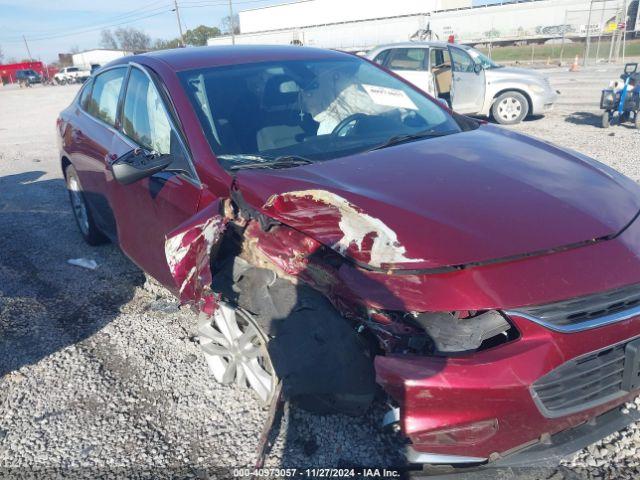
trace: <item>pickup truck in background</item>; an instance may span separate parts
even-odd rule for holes
[[[64,67],[58,72],[54,76],[54,81],[58,84],[81,83],[85,80],[90,77],[91,73],[89,70],[81,69],[78,67]]]

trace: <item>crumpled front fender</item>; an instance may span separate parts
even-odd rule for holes
[[[210,266],[210,253],[219,243],[222,239],[227,226],[227,220],[221,213],[221,200],[216,200],[187,221],[168,234],[165,243],[165,253],[171,274],[174,280],[180,302],[193,305],[197,309],[211,314],[215,309],[215,295],[211,290],[212,274]]]

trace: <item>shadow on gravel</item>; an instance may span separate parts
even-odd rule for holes
[[[566,122],[578,125],[589,125],[596,126],[600,127],[602,123],[601,115],[591,112],[575,112],[565,117],[565,122]]]
[[[0,177],[0,378],[24,366],[33,364],[58,351],[94,335],[119,314],[120,307],[132,298],[135,287],[143,283],[144,275],[111,245],[95,249],[85,245],[78,231],[68,203],[65,185],[62,179],[40,179],[45,172],[33,171]],[[95,272],[68,265],[66,261],[72,257],[110,257],[109,265],[101,265]]]

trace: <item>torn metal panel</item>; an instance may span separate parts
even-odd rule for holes
[[[406,255],[406,249],[398,240],[397,233],[379,219],[368,214],[341,196],[325,190],[305,190],[289,192],[271,196],[263,207],[266,212],[276,210],[280,217],[292,216],[297,217],[306,216],[312,218],[321,218],[327,225],[322,231],[323,240],[329,240],[330,246],[340,253],[361,262],[376,268],[382,268],[398,264],[409,264],[425,261],[418,258],[411,258]]]
[[[213,310],[214,304],[212,297],[211,287],[212,275],[210,265],[210,254],[215,245],[219,243],[226,228],[227,220],[220,213],[220,201],[215,201],[195,216],[171,232],[167,237],[165,243],[165,253],[171,274],[174,280],[181,302],[191,304],[203,310]]]

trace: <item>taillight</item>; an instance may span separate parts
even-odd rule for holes
[[[456,445],[471,446],[487,440],[497,433],[498,429],[498,419],[491,419],[463,425],[452,427],[411,435],[414,444],[439,446]]]

